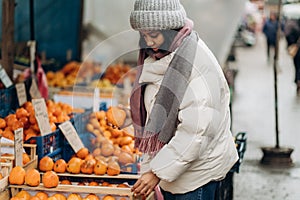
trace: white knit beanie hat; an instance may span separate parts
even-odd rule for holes
[[[180,28],[185,25],[186,17],[186,13],[184,9],[179,0],[136,0],[134,6],[134,11],[131,12],[130,19],[130,23],[132,28],[136,30],[167,30]]]

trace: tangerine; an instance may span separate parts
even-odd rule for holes
[[[67,199],[64,195],[60,194],[57,193],[57,194],[52,195],[58,200],[66,200]]]
[[[40,183],[40,175],[39,171],[33,168],[32,169],[28,169],[26,172],[25,179],[25,183],[30,186],[33,186],[34,187],[39,185]]]
[[[52,171],[48,171],[44,173],[42,179],[42,180],[44,187],[49,188],[53,188],[58,186],[59,182],[59,178],[57,174],[55,173],[57,172]]]
[[[95,165],[94,168],[94,173],[97,175],[102,175],[106,174],[108,165],[107,164],[106,162],[102,160],[98,160]]]
[[[36,193],[35,196],[39,197],[40,200],[47,200],[48,198],[48,194],[44,192],[40,191]]]
[[[54,166],[54,162],[53,159],[47,156],[43,157],[39,162],[39,170],[44,172],[49,171],[51,171],[52,170]]]
[[[60,184],[68,185],[72,185],[72,184],[69,180],[65,179],[63,180],[62,180]]]
[[[80,149],[76,154],[77,157],[81,159],[85,159],[85,157],[89,154],[89,150],[85,147],[84,147]]]
[[[12,184],[20,185],[24,184],[25,180],[25,175],[26,173],[23,167],[19,166],[15,166],[11,171],[9,175],[9,183]]]
[[[119,162],[113,161],[112,161],[108,163],[107,174],[111,176],[119,175],[120,173],[120,167],[118,163]]]
[[[67,170],[69,173],[78,174],[80,173],[80,166],[81,168],[82,161],[81,159],[76,157],[73,157],[68,161],[67,166]]]
[[[30,193],[24,190],[22,190],[16,194],[15,197],[17,197],[23,200],[29,200],[31,197],[31,195],[29,194]]]
[[[81,196],[78,194],[73,193],[69,195],[67,199],[68,200],[82,200]]]
[[[67,168],[67,164],[65,160],[61,159],[58,159],[54,164],[53,170],[58,173],[65,173]]]

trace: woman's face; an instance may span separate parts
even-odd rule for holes
[[[163,35],[161,31],[139,31],[141,32],[141,36],[143,37],[145,41],[147,46],[153,49],[153,51],[158,51],[159,47],[163,44],[165,40]]]

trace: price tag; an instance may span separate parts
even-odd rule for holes
[[[22,106],[26,101],[27,103],[27,98],[26,93],[25,84],[23,83],[18,83],[17,85],[16,83],[16,88],[19,104],[19,106]]]
[[[38,98],[36,99],[41,98],[41,95],[38,89],[38,87],[35,79],[32,79],[32,83],[30,89],[30,91],[29,91],[32,98],[32,99],[36,98]]]
[[[99,111],[99,89],[97,88],[95,88],[94,91],[93,106],[93,112],[95,112]]]
[[[0,78],[5,87],[7,88],[11,86],[13,84],[11,80],[7,74],[4,68],[3,69],[1,63],[0,66]]]
[[[14,131],[14,141],[15,157],[15,165],[18,166],[23,166],[23,128],[20,128]]]
[[[81,148],[85,147],[84,146],[82,142],[77,133],[77,132],[74,127],[69,120],[59,125],[59,127],[63,133],[69,143],[75,152],[78,152]]]
[[[52,132],[51,127],[49,121],[48,113],[47,110],[45,100],[42,98],[38,99],[33,99],[32,102],[34,107],[36,120],[37,120],[40,131],[42,136],[46,135]]]

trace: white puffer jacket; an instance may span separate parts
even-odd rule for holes
[[[185,193],[196,189],[213,180],[219,180],[225,177],[227,173],[238,159],[238,156],[230,128],[230,114],[229,107],[230,95],[228,86],[222,70],[217,61],[211,52],[201,39],[199,39],[194,65],[188,88],[180,105],[178,119],[180,123],[176,131],[175,135],[168,144],[163,147],[155,157],[144,155],[141,167],[141,174],[151,170],[161,179],[160,185],[163,189],[172,193]],[[148,84],[145,91],[145,104],[148,115],[153,106],[158,91],[165,72],[175,53],[173,53],[159,60],[156,61],[149,57],[145,60],[143,70],[139,82]]]

